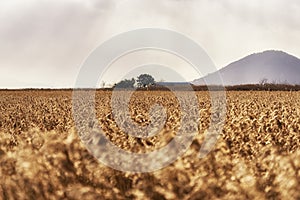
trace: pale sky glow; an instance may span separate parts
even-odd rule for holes
[[[250,0],[222,0],[111,0],[10,0],[0,2],[0,88],[48,87],[65,88],[73,87],[81,65],[93,49],[106,40],[117,34],[134,29],[148,27],[165,28],[180,32],[191,38],[204,48],[217,67],[221,68],[232,62],[252,53],[272,49],[284,51],[300,58],[300,0]],[[191,80],[198,77],[183,64],[178,64],[176,70]],[[106,82],[117,80],[116,73],[106,74]]]
[[[203,76],[203,74],[200,74],[188,63],[182,59],[170,53],[162,51],[156,50],[144,50],[142,51],[136,51],[119,58],[113,64],[109,66],[107,71],[105,71],[102,78],[104,82],[108,84],[112,84],[119,81],[123,79],[123,77],[128,79],[133,77],[134,79],[140,74],[146,73],[151,74],[158,82],[162,79],[166,81],[185,82],[189,81],[196,77]],[[178,71],[181,74],[178,77]]]

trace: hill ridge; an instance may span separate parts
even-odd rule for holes
[[[271,83],[279,83],[296,84],[300,84],[300,59],[292,55],[280,50],[264,50],[266,51],[251,54],[231,63],[215,72],[209,74],[199,79],[195,79],[192,83],[196,85],[200,85],[205,84],[205,81],[211,83],[218,79],[218,73],[219,73],[225,85],[257,84],[263,79],[267,79]]]

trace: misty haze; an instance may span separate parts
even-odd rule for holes
[[[78,199],[123,200],[220,200],[242,199],[300,200],[300,0],[82,0],[0,0],[0,200]]]

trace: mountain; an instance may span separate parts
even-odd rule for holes
[[[202,78],[194,80],[192,83],[196,85],[205,85],[204,79],[208,84],[218,84],[218,72],[223,80],[224,85],[259,84],[264,78],[269,83],[279,83],[296,84],[300,84],[300,59],[296,57],[286,53],[282,51],[269,50],[259,53],[252,54],[232,63],[221,69]]]

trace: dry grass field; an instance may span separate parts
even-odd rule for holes
[[[200,131],[187,152],[183,156],[167,167],[151,173],[125,173],[110,168],[100,163],[89,153],[81,142],[77,134],[72,115],[72,91],[37,91],[0,91],[0,198],[2,199],[159,199],[300,199],[300,92],[256,92],[248,91],[241,92],[233,91],[227,92],[227,110],[225,126],[213,150],[204,158],[198,158],[199,152],[204,139],[204,133],[210,122],[210,104],[208,92],[197,92],[199,103]],[[167,121],[162,131],[156,136],[146,139],[140,139],[129,136],[122,132],[116,125],[111,113],[110,103],[111,91],[97,91],[96,98],[96,105],[97,117],[102,128],[113,143],[126,150],[134,152],[145,152],[154,150],[167,144],[174,136],[179,126],[180,113],[178,109],[178,102],[172,93],[165,91],[137,91],[131,99],[130,107],[132,120],[141,125],[149,123],[148,111],[151,105],[158,102],[167,108]]]

